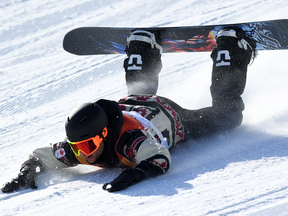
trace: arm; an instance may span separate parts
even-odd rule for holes
[[[22,188],[27,187],[34,189],[37,189],[37,186],[35,184],[35,178],[39,172],[43,172],[47,170],[59,169],[60,168],[65,168],[69,166],[74,166],[78,164],[76,157],[75,160],[77,161],[72,161],[73,157],[69,153],[69,149],[68,149],[65,141],[63,142],[56,143],[52,145],[50,144],[36,149],[30,154],[28,159],[21,166],[20,171],[17,177],[12,179],[11,181],[5,184],[1,190],[3,193],[7,193],[11,192],[16,191]],[[65,149],[67,149],[67,153],[66,154]],[[61,150],[62,156],[60,153]]]
[[[119,191],[127,188],[146,179],[158,176],[163,174],[167,172],[169,168],[171,163],[171,159],[169,151],[164,147],[158,143],[151,139],[147,137],[141,132],[129,137],[129,139],[126,139],[125,145],[123,147],[123,152],[121,152],[125,157],[131,161],[136,162],[137,166],[133,168],[128,168],[123,171],[116,179],[111,182],[104,185],[103,189],[110,192]],[[124,134],[127,136],[128,134]]]

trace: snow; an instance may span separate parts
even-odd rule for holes
[[[246,106],[243,124],[238,128],[227,133],[200,140],[183,143],[171,152],[172,165],[167,174],[135,185],[121,192],[111,193],[102,190],[102,185],[114,179],[122,171],[118,169],[102,169],[83,165],[78,167],[40,175],[37,179],[38,190],[27,189],[8,194],[0,193],[0,215],[170,215],[288,215],[288,159],[287,154],[288,120],[287,51],[262,51],[249,69],[246,88],[243,97]],[[126,89],[122,65],[125,55],[89,56],[75,56],[64,51],[62,47],[62,41],[65,34],[74,28],[85,26],[146,27],[155,26],[181,26],[219,24],[287,18],[288,5],[286,0],[217,0],[157,0],[135,1],[121,0],[41,0],[0,0],[0,81],[0,133],[1,137],[0,178],[1,185],[17,175],[21,164],[36,147],[64,139],[64,120],[71,110],[78,104],[103,98],[117,100],[126,94]],[[194,109],[211,105],[211,99],[209,90],[212,62],[208,53],[183,53],[179,54],[163,54],[163,69],[160,75],[160,87],[158,94],[168,97],[184,107]]]

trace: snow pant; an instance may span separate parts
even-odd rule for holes
[[[193,138],[198,138],[233,129],[239,126],[242,122],[243,117],[242,112],[244,109],[244,104],[241,97],[245,87],[246,81],[247,67],[251,59],[252,51],[250,50],[246,50],[239,48],[237,45],[231,48],[229,48],[224,46],[213,50],[211,57],[213,61],[212,78],[212,83],[210,87],[210,90],[212,98],[212,106],[200,109],[194,110],[185,109],[169,99],[161,97],[161,99],[168,103],[178,114],[184,127],[185,135],[185,140]],[[142,94],[150,94],[150,92],[143,91]],[[146,84],[151,86],[151,82]],[[129,92],[133,95],[133,90]],[[154,89],[159,88],[156,85]],[[128,93],[129,91],[129,85],[128,87]]]

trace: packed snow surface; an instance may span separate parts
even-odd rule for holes
[[[114,179],[122,171],[118,169],[103,169],[87,166],[82,166],[40,175],[37,179],[38,190],[27,189],[8,194],[0,193],[0,215],[136,215],[288,215],[288,101],[287,96],[288,90],[287,51],[261,51],[255,61],[249,68],[246,87],[243,97],[246,105],[243,124],[233,131],[200,140],[183,143],[171,152],[172,160],[172,167],[165,175],[139,183],[121,192],[111,193],[102,190],[102,185]],[[14,178],[18,173],[20,166],[34,149],[42,145],[62,141],[65,136],[64,125],[65,118],[74,107],[84,102],[95,101],[101,98],[116,100],[127,94],[122,63],[126,55],[76,56],[63,51],[62,44],[64,35],[74,28],[87,26],[138,27],[160,27],[222,24],[287,18],[288,5],[286,0],[217,0],[136,0],[132,1],[124,0],[0,0],[0,118],[1,153],[0,162],[0,185]],[[211,105],[210,87],[212,63],[209,52],[199,53],[163,54],[163,69],[160,75],[160,84],[158,94],[170,98],[185,108],[196,109]]]

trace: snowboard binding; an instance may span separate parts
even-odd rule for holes
[[[162,54],[163,50],[163,48],[156,42],[155,35],[153,33],[143,30],[137,30],[133,32],[132,32],[130,36],[130,37],[127,38],[127,46],[126,50],[130,48],[129,47],[132,41],[143,42],[145,42],[151,45],[151,49],[157,49],[159,50],[159,54]]]

